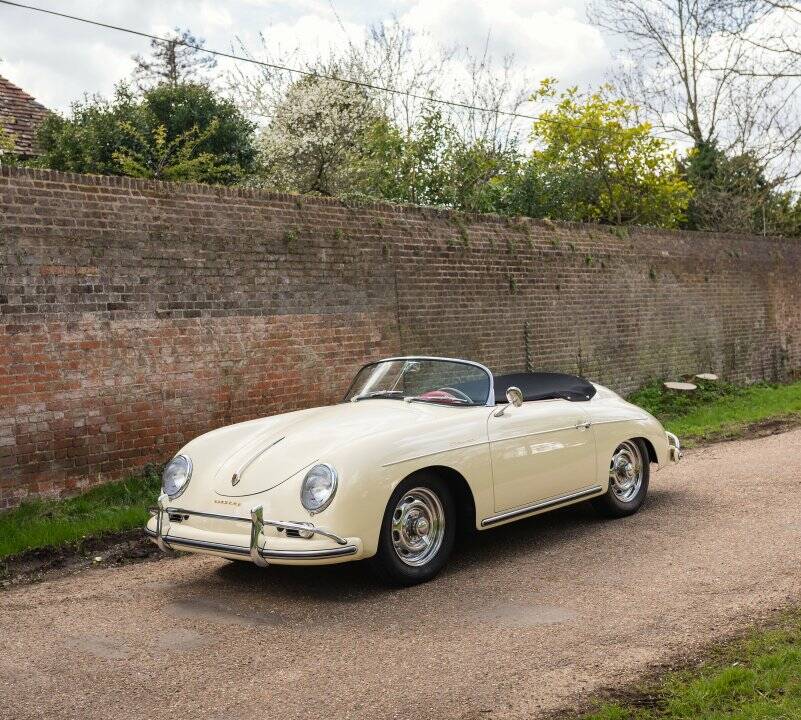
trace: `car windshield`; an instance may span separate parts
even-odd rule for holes
[[[372,399],[390,399],[453,405],[486,405],[490,390],[490,377],[488,372],[481,367],[463,361],[421,358],[388,359],[361,368],[344,400],[354,402]]]

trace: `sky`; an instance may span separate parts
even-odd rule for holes
[[[612,43],[586,20],[585,0],[169,0],[26,0],[29,4],[163,36],[174,27],[188,28],[212,49],[228,50],[237,36],[249,47],[257,49],[260,30],[283,47],[298,45],[313,55],[361,36],[367,26],[395,15],[412,28],[429,33],[432,39],[445,45],[467,45],[478,54],[489,40],[489,51],[497,57],[512,53],[533,78],[557,77],[566,85],[597,86],[613,68]],[[130,77],[134,53],[148,54],[148,40],[0,4],[0,73],[53,110],[67,111],[72,101],[82,98],[85,93],[110,96],[117,81]]]

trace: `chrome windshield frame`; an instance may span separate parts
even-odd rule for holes
[[[484,365],[474,361],[457,358],[430,356],[398,356],[383,358],[366,364],[359,368],[345,394],[345,398],[350,394],[359,375],[364,369],[381,363],[395,361],[440,361],[468,365],[478,368],[486,373],[489,379],[489,390],[486,402],[482,405],[478,404],[474,405],[464,405],[464,407],[495,407],[494,378],[493,373]]]

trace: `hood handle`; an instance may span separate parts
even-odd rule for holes
[[[260,456],[280,442],[285,438],[285,436],[276,440],[260,450],[254,455],[244,462],[234,473],[231,479],[232,486],[236,486],[241,480],[244,473]]]

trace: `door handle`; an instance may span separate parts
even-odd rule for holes
[[[580,430],[586,430],[591,427],[592,424],[591,421],[586,421],[578,424],[575,427]]]

